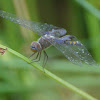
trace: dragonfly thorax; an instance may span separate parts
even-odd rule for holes
[[[49,47],[51,44],[48,42],[47,37],[43,36],[39,38],[38,41],[40,43],[42,50],[43,50]],[[51,38],[48,36],[47,34],[48,38]],[[52,35],[52,37],[53,37],[53,36]]]

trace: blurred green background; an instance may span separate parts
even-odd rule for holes
[[[99,63],[100,63],[100,29],[100,1],[98,0],[0,0],[0,9],[15,14],[24,18],[30,20],[46,23],[50,24],[67,29],[68,33],[69,33],[76,36],[87,48],[95,60]],[[0,100],[84,100],[83,98],[75,93],[68,90],[53,80],[49,78],[42,73],[37,70],[30,65],[13,55],[8,52],[6,52],[2,57],[0,54]],[[87,65],[88,66],[85,65],[82,67],[75,65],[74,65],[65,58],[62,53],[52,46],[48,49],[45,51],[48,53],[49,57],[48,64],[47,62],[46,68],[63,79],[83,90],[95,97],[99,99],[100,99],[100,68]],[[30,49],[30,45],[32,41],[36,41],[39,37],[39,36],[24,28],[12,22],[7,20],[0,17],[0,43],[9,47],[15,50],[28,57],[29,57],[31,53],[32,53]],[[40,66],[42,63],[43,59],[41,59]]]

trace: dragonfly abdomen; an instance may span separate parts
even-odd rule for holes
[[[65,41],[65,44],[70,45],[82,46],[82,44],[80,42],[76,41]]]

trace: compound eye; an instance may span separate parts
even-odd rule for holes
[[[33,52],[37,52],[36,48],[32,45],[30,46],[32,47],[30,47]]]
[[[36,49],[32,44],[30,48],[32,49],[30,50],[35,50]]]
[[[36,49],[35,48],[32,44],[30,48],[32,49]]]

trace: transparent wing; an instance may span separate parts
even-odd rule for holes
[[[41,36],[42,35],[47,34],[51,33],[49,34],[54,34],[56,32],[57,34],[57,32],[63,35],[64,34],[66,33],[66,30],[62,28],[57,27],[46,23],[40,23],[38,22],[25,20],[18,17],[16,17],[16,15],[9,13],[5,11],[0,10],[0,16],[6,19],[18,24],[21,25],[26,28],[36,33]],[[62,29],[60,31],[58,30],[53,30],[56,29]]]
[[[91,55],[85,47],[80,41],[79,43],[79,40],[75,37],[71,39],[71,43],[72,41],[76,41],[76,44],[68,44],[68,42],[66,42],[67,40],[68,41],[70,42],[67,36],[67,35],[64,37],[64,40],[63,38],[59,38],[53,37],[55,38],[50,37],[52,38],[46,37],[48,41],[60,51],[64,54],[67,59],[68,57],[68,61],[69,60],[73,63],[79,65],[80,65],[84,62],[87,64],[95,66],[98,66],[94,59],[93,59]],[[66,37],[66,40],[66,41],[65,40],[65,38]]]
[[[55,37],[55,39],[53,38],[49,38],[48,36],[47,40],[59,50],[72,62],[76,64],[81,64],[83,61],[88,64],[92,65],[96,65],[96,63],[88,51],[85,47],[84,45],[79,45],[81,46],[75,45],[70,45],[66,42],[63,41],[68,40],[68,36],[67,38],[65,37],[60,39]],[[53,36],[57,36],[57,37],[65,35],[66,31],[65,29],[62,29],[58,27],[51,25],[50,25],[46,23],[42,23],[31,21],[25,20],[15,16],[14,14],[8,13],[4,11],[0,10],[0,16],[13,22],[19,24],[28,29],[36,33],[41,36],[42,35],[49,34]],[[71,39],[71,41],[78,41],[79,44],[80,43],[77,38],[72,38],[72,40],[70,37],[69,41]],[[57,34],[59,33],[60,35]],[[54,35],[55,34],[57,35]]]

